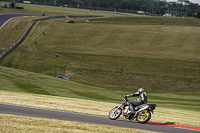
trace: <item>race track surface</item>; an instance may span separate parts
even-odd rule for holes
[[[0,113],[3,114],[11,114],[15,115],[31,117],[42,118],[54,119],[68,121],[74,121],[88,123],[106,125],[115,126],[129,128],[139,129],[153,131],[159,132],[174,133],[200,133],[200,132],[196,131],[183,129],[179,128],[170,127],[159,125],[151,124],[145,123],[147,124],[140,124],[136,122],[123,120],[111,120],[108,118],[95,116],[72,113],[57,111],[48,110],[35,108],[26,107],[11,105],[4,104],[0,104]]]
[[[8,13],[4,14],[0,14],[0,30],[2,26],[10,19],[14,17],[25,16],[42,16],[40,15],[25,14],[17,14],[11,13]]]

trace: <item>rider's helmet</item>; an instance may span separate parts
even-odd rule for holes
[[[145,92],[145,89],[143,88],[139,88],[138,91],[139,93],[144,92]]]

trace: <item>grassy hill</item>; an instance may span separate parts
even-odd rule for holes
[[[199,59],[199,47],[198,42],[200,41],[198,36],[199,32],[199,27],[187,26],[173,26],[151,25],[107,24],[109,23],[84,23],[66,24],[63,20],[55,22],[54,27],[49,29],[46,34],[39,39],[35,46],[34,42],[38,35],[42,33],[52,22],[54,20],[44,21],[38,22],[22,45],[0,62],[1,65],[54,76],[59,74],[64,75],[73,81],[100,86],[119,88],[136,89],[143,86],[147,88],[149,91],[158,92],[190,92],[199,91],[199,75],[198,68],[200,68]],[[12,25],[12,21],[8,23],[8,28],[5,28],[0,32],[12,30],[9,25]],[[56,52],[59,56],[57,59],[55,56]],[[120,71],[122,67],[124,71]]]
[[[171,25],[175,24],[173,25],[179,25],[183,24],[182,25],[186,24],[195,25],[195,24],[198,25],[200,24],[200,19],[188,18],[171,17],[163,17],[159,16],[151,17],[145,16],[139,15],[141,16],[132,15],[135,17],[123,17],[121,14],[121,17],[117,16],[118,17],[114,16],[111,19],[110,17],[104,18],[95,18],[90,21],[104,21],[116,23],[132,23],[132,24],[136,23],[141,24],[139,23],[146,24],[159,24],[163,23],[164,25],[166,24]]]

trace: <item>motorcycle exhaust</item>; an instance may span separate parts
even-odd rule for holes
[[[137,111],[136,112],[134,116],[134,119],[140,111],[150,108],[148,107],[150,106],[146,106],[142,108]]]
[[[149,106],[145,106],[147,107],[144,107],[140,109],[135,113],[137,113],[141,111],[149,108]]]

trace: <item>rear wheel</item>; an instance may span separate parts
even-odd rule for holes
[[[140,123],[145,123],[149,121],[151,117],[151,114],[149,110],[144,110],[140,112],[139,112],[136,118],[138,119],[136,120]]]
[[[109,113],[109,117],[111,120],[115,120],[120,117],[120,116],[122,113],[122,109],[117,107],[113,108]]]

